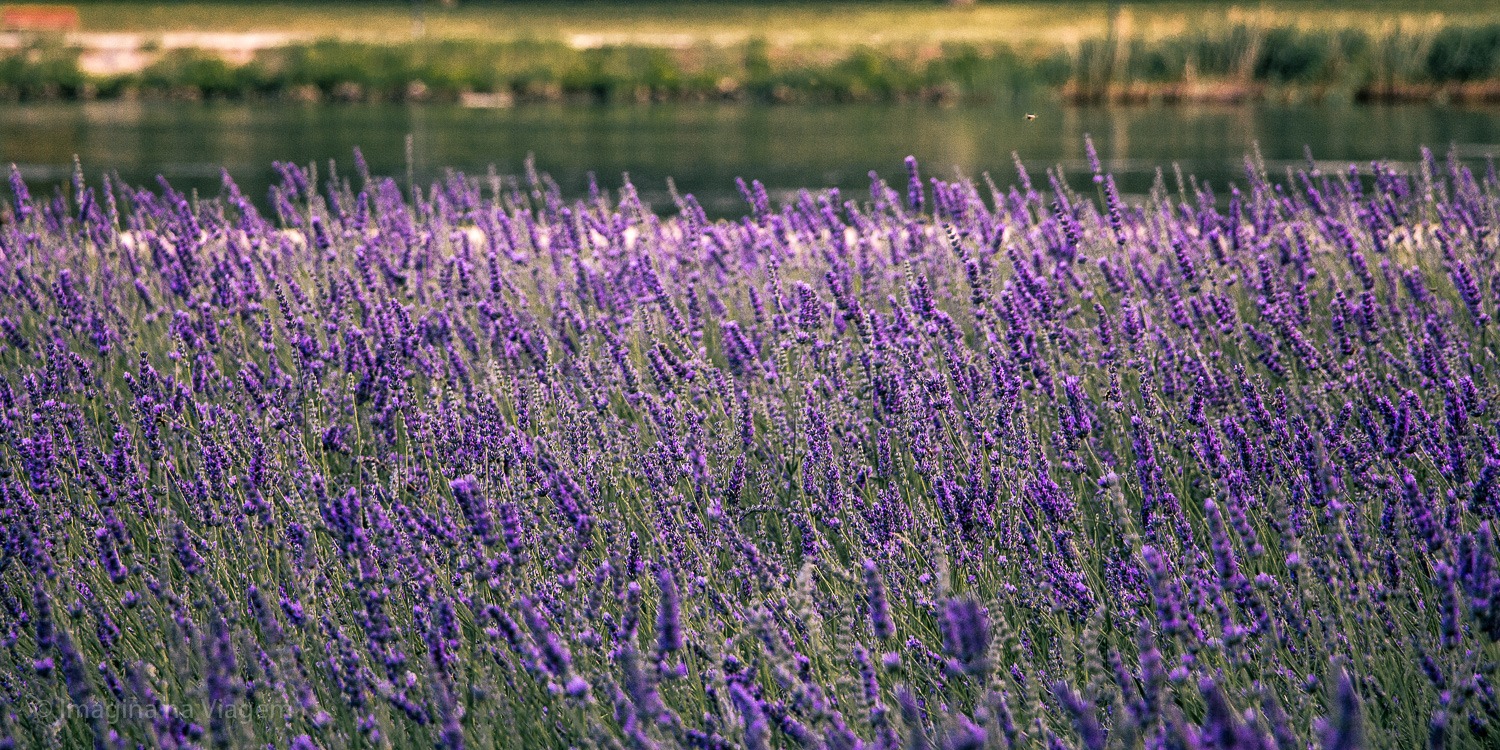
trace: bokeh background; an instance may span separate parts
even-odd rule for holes
[[[16,164],[29,181],[66,184],[77,156],[90,179],[109,172],[135,185],[163,176],[177,186],[216,193],[225,169],[253,196],[264,196],[276,160],[346,163],[357,145],[378,173],[435,177],[444,169],[519,173],[529,155],[570,194],[619,185],[626,172],[652,205],[670,209],[668,178],[718,216],[740,211],[734,176],[760,179],[774,191],[830,187],[862,192],[871,170],[894,177],[909,153],[938,173],[1013,179],[1013,151],[1026,165],[1083,173],[1083,134],[1090,133],[1127,193],[1141,193],[1172,163],[1213,183],[1235,181],[1253,151],[1273,167],[1312,158],[1341,168],[1375,159],[1415,161],[1421,145],[1479,162],[1500,144],[1500,3],[1270,0],[1260,3],[1025,0],[1006,2],[887,2],[727,0],[723,2],[204,2],[95,2],[0,5],[0,162]]]

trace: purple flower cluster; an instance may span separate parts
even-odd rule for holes
[[[660,748],[1250,748],[1481,747],[1500,742],[1500,420],[1500,230],[1500,177],[1426,153],[1410,174],[1380,163],[1330,174],[1310,165],[1275,180],[1252,158],[1238,187],[1160,179],[1148,196],[1124,196],[1101,166],[1085,192],[1020,172],[1015,188],[931,178],[909,158],[904,185],[873,179],[868,199],[804,191],[776,207],[760,183],[742,184],[748,215],[715,222],[686,194],[670,218],[649,211],[631,186],[568,203],[547,177],[450,176],[425,188],[374,176],[282,165],[265,214],[227,179],[218,198],[83,181],[44,197],[11,175],[12,221],[0,236],[0,747],[190,748],[541,747]]]

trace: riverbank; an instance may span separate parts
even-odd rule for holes
[[[204,44],[159,39],[131,46],[128,36],[114,36],[109,58],[75,38],[13,37],[8,49],[0,48],[0,101],[103,98],[451,102],[494,108],[534,102],[643,102],[725,100],[776,103],[884,102],[981,103],[1042,93],[1073,102],[1404,101],[1500,102],[1500,22],[1475,25],[1426,24],[1322,30],[1246,22],[1148,38],[1127,25],[1116,42],[1099,36],[1064,44],[987,42],[897,43],[839,48],[776,43],[762,37],[731,44],[579,44],[575,41],[428,39],[392,44],[273,35],[202,34]]]

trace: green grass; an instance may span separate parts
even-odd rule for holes
[[[842,46],[956,42],[1058,45],[1104,35],[1106,28],[1106,3],[1101,0],[1026,0],[950,8],[939,2],[561,2],[460,3],[449,10],[429,1],[425,11],[426,34],[434,38],[495,41],[530,39],[597,45],[691,46],[698,43],[737,44],[758,36],[777,46],[829,45]],[[82,2],[78,4],[85,32],[222,32],[273,31],[371,41],[408,39],[412,31],[411,5],[404,2],[338,2],[320,3],[143,2]],[[1168,0],[1127,3],[1126,21],[1132,34],[1148,39],[1179,35],[1190,30],[1209,30],[1249,21],[1262,25],[1375,30],[1394,24],[1418,27],[1436,23],[1466,25],[1500,21],[1500,4],[1468,0],[1301,2],[1286,0],[1242,3]]]

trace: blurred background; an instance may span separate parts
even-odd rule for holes
[[[741,211],[733,178],[759,179],[775,192],[832,187],[863,196],[870,170],[895,178],[913,153],[932,174],[1014,181],[1013,151],[1029,168],[1084,175],[1083,136],[1089,132],[1127,192],[1141,193],[1174,164],[1219,186],[1236,179],[1253,148],[1273,170],[1313,157],[1329,167],[1370,162],[1415,163],[1422,145],[1480,164],[1500,149],[1500,3],[1474,0],[1277,0],[1235,4],[1213,0],[776,1],[762,0],[509,2],[477,0],[221,2],[217,0],[15,3],[0,2],[0,163],[14,163],[31,184],[65,183],[77,154],[90,179],[112,172],[131,184],[153,183],[159,173],[178,187],[216,195],[225,168],[250,196],[264,197],[276,160],[348,166],[357,145],[376,173],[436,178],[445,171],[520,173],[529,155],[570,194],[584,195],[593,175],[604,188],[618,187],[624,173],[659,209],[671,207],[667,177],[718,216]]]

